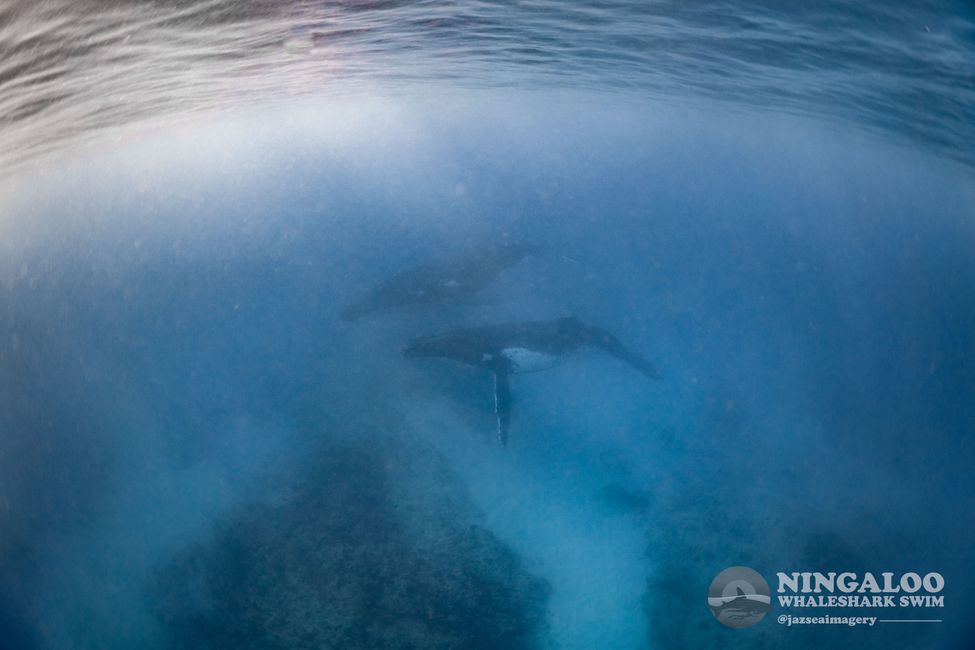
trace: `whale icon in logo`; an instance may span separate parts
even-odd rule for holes
[[[762,576],[750,568],[738,566],[728,568],[717,575],[710,587],[708,598],[708,605],[716,619],[724,625],[734,628],[748,627],[760,621],[771,608],[770,590],[767,583]]]
[[[708,599],[710,606],[715,615],[719,618],[724,615],[733,620],[741,620],[754,617],[768,612],[771,608],[770,602],[761,601],[762,596],[746,594],[739,586],[736,595],[729,600],[725,600],[719,605],[710,604],[712,599]]]

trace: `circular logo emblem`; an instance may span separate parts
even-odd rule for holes
[[[734,566],[726,569],[717,575],[711,583],[708,595],[708,605],[717,620],[724,625],[733,628],[746,628],[758,623],[771,608],[770,589],[765,579],[753,569],[742,566]]]

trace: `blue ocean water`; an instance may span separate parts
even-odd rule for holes
[[[152,3],[10,5],[0,11],[5,156],[0,206],[0,648],[593,648],[971,648],[975,445],[975,186],[972,172],[975,40],[970,6],[929,3],[866,9],[843,3],[591,3],[349,3],[333,6],[210,2],[163,7]],[[781,605],[748,630],[720,626],[707,606],[708,586],[721,569],[752,566],[775,588],[777,571],[941,573],[944,607],[799,612],[940,620],[936,623],[783,626]],[[445,360],[407,359],[401,352],[411,337],[459,328],[570,316],[603,327],[656,365],[663,378],[653,382],[608,355],[582,350],[549,371],[514,375],[510,443],[498,445],[491,374]],[[373,287],[405,270],[504,242],[531,244],[539,249],[464,300],[376,311],[349,323],[341,312]]]

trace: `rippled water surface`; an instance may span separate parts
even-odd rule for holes
[[[971,2],[554,1],[138,2],[0,0],[0,650],[334,649],[547,650],[824,648],[968,650],[975,646],[975,490],[975,26]],[[715,604],[709,587],[719,571],[746,564],[776,588],[778,572],[940,574],[943,602],[890,608],[774,606],[748,630],[723,626],[746,615],[731,582]],[[887,617],[894,623],[789,625],[783,615]]]
[[[207,109],[233,107],[303,95],[347,93],[364,88],[388,94],[425,84],[470,87],[559,87],[584,88],[690,101],[768,108],[847,121],[971,164],[975,147],[975,20],[967,2],[862,3],[821,0],[815,2],[727,1],[702,3],[601,1],[581,3],[550,1],[291,2],[231,1],[191,2],[111,2],[47,0],[40,2],[7,1],[0,8],[0,160],[3,168],[119,125]]]

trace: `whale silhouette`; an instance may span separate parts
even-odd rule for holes
[[[487,246],[455,256],[406,270],[377,285],[347,306],[341,313],[343,319],[353,321],[369,313],[414,305],[434,305],[469,301],[503,271],[516,264],[524,258],[537,252],[535,247],[523,244],[505,243]]]
[[[511,408],[510,375],[547,369],[559,363],[567,354],[583,347],[592,347],[613,355],[651,379],[660,379],[659,374],[647,360],[626,348],[616,337],[601,328],[583,323],[572,316],[555,320],[518,322],[455,330],[412,340],[403,352],[405,357],[416,358],[421,357],[444,358],[491,371],[495,380],[495,409],[498,427],[498,436],[502,445],[507,445]]]

